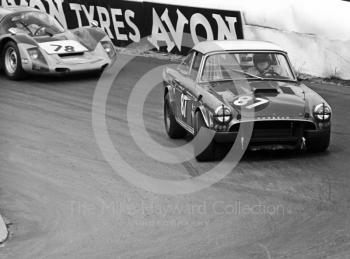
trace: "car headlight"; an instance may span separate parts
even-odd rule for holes
[[[32,69],[35,71],[45,71],[45,72],[49,71],[49,69],[46,61],[40,49],[35,47],[36,48],[33,48],[27,49],[27,52],[32,62]],[[27,59],[23,59],[24,64],[28,64],[29,60]]]
[[[218,121],[218,122],[226,124],[230,122],[232,118],[232,112],[230,108],[224,105],[223,105],[219,107],[215,110],[214,118]]]
[[[39,51],[38,48],[30,48],[32,49],[28,49],[27,51],[29,55],[32,60],[36,60],[38,59],[40,54],[39,55]]]
[[[331,117],[331,111],[330,107],[329,107],[323,103],[324,104],[320,104],[316,106],[315,105],[314,112],[314,117],[318,120],[324,122],[329,121]]]
[[[115,53],[115,49],[114,48],[113,43],[112,43],[108,41],[102,41],[101,43],[108,56],[111,58],[114,57]]]

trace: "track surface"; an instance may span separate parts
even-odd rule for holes
[[[329,101],[334,110],[332,142],[328,153],[316,155],[279,152],[258,152],[248,154],[234,170],[225,179],[211,187],[191,195],[175,196],[165,196],[149,193],[133,186],[118,175],[103,158],[94,138],[91,122],[91,103],[97,79],[93,77],[43,78],[31,78],[22,82],[12,82],[0,75],[0,211],[10,223],[11,238],[0,250],[0,258],[238,258],[350,258],[350,169],[349,157],[350,135],[350,89],[341,86],[312,84],[311,86]],[[123,155],[136,169],[153,176],[170,179],[184,179],[198,175],[213,167],[215,163],[198,163],[194,161],[178,165],[169,165],[153,161],[140,151],[128,133],[125,117],[125,108],[130,90],[146,70],[165,62],[155,59],[137,58],[124,69],[114,86],[109,97],[107,121],[114,144]],[[144,116],[150,135],[163,145],[171,146],[185,144],[187,140],[169,140],[164,132],[162,118],[162,90],[159,85],[150,95],[145,105]],[[236,208],[256,205],[270,206],[254,213],[245,211],[238,212]]]

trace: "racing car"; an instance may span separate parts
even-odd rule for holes
[[[188,133],[203,139],[194,143],[195,158],[200,161],[205,161],[217,159],[217,153],[224,146],[236,141],[243,126],[249,123],[253,124],[249,140],[240,137],[239,142],[248,142],[247,147],[254,150],[261,149],[306,149],[313,152],[321,152],[327,150],[330,143],[332,110],[330,106],[321,96],[298,80],[290,62],[287,52],[277,45],[268,42],[240,40],[230,41],[207,41],[199,43],[192,49],[179,66],[165,68],[163,72],[164,92],[164,121],[166,132],[170,138],[182,138]],[[205,141],[211,136],[213,136],[207,146],[203,148],[200,143]],[[207,134],[198,134],[203,128]]]
[[[22,79],[27,73],[46,74],[63,74],[75,72],[80,72],[96,70],[102,70],[116,59],[116,52],[113,44],[105,32],[96,26],[98,25],[96,21],[91,21],[91,25],[71,30],[67,30],[53,17],[36,9],[27,7],[11,7],[7,8],[0,8],[0,50],[1,58],[0,65],[6,74],[10,79],[17,80]]]

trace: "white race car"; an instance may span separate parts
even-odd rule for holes
[[[11,79],[15,80],[22,79],[28,73],[51,74],[61,74],[97,70],[102,70],[111,63],[115,61],[117,53],[111,40],[103,30],[97,27],[97,23],[92,21],[91,26],[79,28],[72,30],[66,30],[56,19],[49,15],[36,9],[25,7],[13,7],[9,8],[0,8],[0,49],[1,57],[0,64],[7,76]]]

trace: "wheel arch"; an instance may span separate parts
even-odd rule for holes
[[[169,85],[165,85],[164,90],[164,98],[169,92],[170,85],[169,87]]]
[[[199,106],[195,109],[194,113],[195,115],[198,111],[201,114],[207,127],[210,128],[209,115],[205,108],[203,106]]]
[[[17,42],[14,38],[10,37],[5,37],[1,39],[0,42],[0,69],[4,68],[3,67],[3,63],[2,56],[4,46],[9,42],[11,42],[11,41],[17,44]]]
[[[164,83],[164,99],[166,95],[169,94],[169,99],[170,103],[173,103],[175,101],[172,90],[172,86],[165,82]]]

